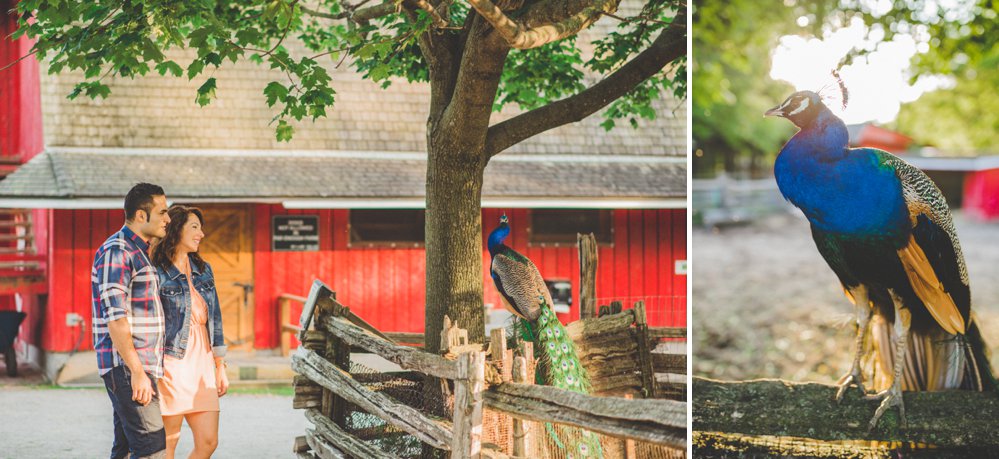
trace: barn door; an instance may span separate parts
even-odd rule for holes
[[[241,350],[252,349],[254,337],[254,313],[253,284],[254,280],[253,247],[253,207],[241,205],[203,205],[205,220],[205,235],[200,250],[201,255],[213,267],[221,308],[225,341],[230,349]]]

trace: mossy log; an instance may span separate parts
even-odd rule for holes
[[[907,392],[903,394],[907,426],[900,427],[898,410],[894,408],[887,411],[873,432],[868,433],[868,425],[879,402],[863,399],[857,388],[851,388],[839,405],[834,399],[837,387],[815,383],[800,383],[777,380],[760,380],[737,382],[726,382],[694,377],[693,382],[693,430],[699,432],[719,432],[752,436],[780,436],[806,438],[826,441],[851,440],[924,443],[944,447],[985,447],[999,445],[999,392],[950,391],[938,392]]]

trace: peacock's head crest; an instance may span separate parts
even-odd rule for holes
[[[508,218],[506,214],[504,213],[503,213],[500,218],[500,222],[501,224],[508,223]]]
[[[804,128],[813,122],[819,113],[827,109],[818,93],[811,91],[800,91],[791,95],[783,102],[779,105],[765,112],[765,116],[777,116],[786,118],[799,127]]]

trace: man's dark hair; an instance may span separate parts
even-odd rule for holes
[[[130,189],[125,198],[124,206],[126,221],[132,221],[135,217],[138,210],[144,210],[147,214],[147,218],[150,216],[153,205],[153,198],[156,196],[166,196],[163,188],[157,185],[146,183],[138,183]]]

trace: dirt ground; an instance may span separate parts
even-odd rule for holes
[[[693,298],[692,343],[694,375],[727,380],[770,378],[831,383],[848,370],[852,356],[852,306],[845,297],[837,279],[816,250],[806,220],[798,213],[772,216],[750,225],[713,230],[695,228],[693,235],[694,261],[692,265]],[[991,349],[993,369],[999,367],[999,269],[999,222],[985,223],[969,219],[958,213],[955,222],[968,267],[974,311]]]

